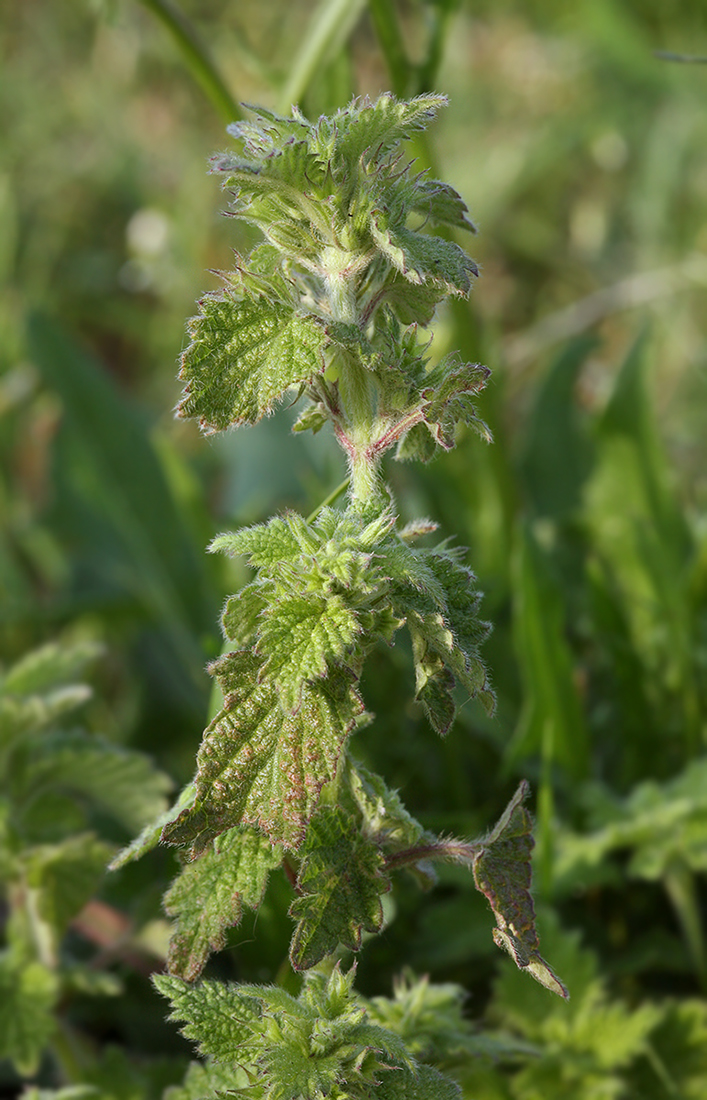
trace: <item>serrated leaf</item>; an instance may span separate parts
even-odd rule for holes
[[[198,1043],[200,1051],[225,1065],[244,1066],[256,1094],[274,1100],[298,1100],[302,1097],[347,1096],[362,1097],[374,1094],[392,1100],[457,1100],[459,1087],[430,1067],[418,1064],[402,1039],[395,1032],[370,1021],[364,1004],[352,990],[353,971],[343,975],[337,964],[329,977],[317,971],[308,972],[298,999],[275,986],[229,985],[207,982],[191,987],[178,979],[161,976],[154,979],[158,989],[173,1002],[172,1018],[187,1021],[182,1033]],[[177,1093],[177,1100],[194,1100],[194,1093]],[[203,1083],[208,1086],[209,1078],[204,1074]]]
[[[198,418],[204,431],[215,431],[245,423],[254,423],[269,412],[290,386],[301,384],[324,369],[323,353],[327,338],[323,327],[315,318],[297,313],[290,304],[254,295],[240,298],[225,288],[221,293],[208,294],[202,300],[200,314],[190,322],[191,343],[184,353],[180,375],[187,383],[178,410],[180,416]]]
[[[57,976],[37,961],[24,965],[7,951],[0,954],[0,1059],[7,1058],[14,1064],[20,1074],[30,1076],[37,1071],[43,1050],[55,1030],[56,1023],[52,1013],[59,993]]]
[[[64,734],[45,744],[42,752],[28,767],[25,782],[30,791],[42,783],[71,793],[106,812],[130,833],[135,833],[166,807],[165,793],[173,787],[171,778],[155,769],[150,759],[142,753],[122,748],[75,730],[71,735]]]
[[[88,666],[102,654],[104,648],[99,644],[92,641],[70,642],[52,642],[32,651],[11,667],[2,679],[0,686],[2,693],[18,696],[43,695],[57,687],[64,686],[80,677]]]
[[[338,807],[322,807],[310,822],[304,844],[300,850],[302,858],[297,887],[301,895],[291,904],[290,913],[298,922],[290,949],[290,960],[295,970],[308,969],[333,952],[341,944],[355,951],[360,948],[362,931],[377,932],[382,925],[383,913],[380,895],[390,888],[389,880],[381,873],[383,859],[377,844],[362,834],[356,820]]]
[[[225,636],[239,648],[243,648],[251,644],[258,631],[260,615],[267,606],[267,589],[263,584],[253,583],[246,586],[228,599],[222,618],[222,623]]]
[[[350,761],[349,777],[351,790],[357,804],[363,815],[363,827],[365,834],[375,840],[382,850],[389,853],[412,847],[419,842],[424,833],[422,825],[409,814],[396,791],[389,789],[381,776],[370,771],[358,762]]]
[[[92,697],[92,691],[87,685],[77,684],[56,688],[43,695],[15,696],[8,693],[0,697],[0,747],[9,746],[19,739],[38,733],[84,704]]]
[[[355,167],[362,156],[365,160],[378,159],[400,142],[425,129],[440,109],[447,104],[447,97],[437,94],[426,94],[407,100],[397,100],[391,93],[385,93],[372,102],[368,99],[356,100],[338,112],[330,119],[321,120],[320,128],[314,131],[313,136],[325,152],[327,131],[330,126],[334,136],[333,156],[344,170]]]
[[[539,943],[535,923],[535,913],[530,890],[531,879],[532,821],[523,803],[529,792],[528,783],[524,780],[494,828],[482,842],[479,852],[474,856],[473,869],[475,885],[487,898],[495,916],[496,926],[493,932],[494,941],[509,953],[520,969],[527,970],[542,986],[568,1000],[570,994],[539,953]]]
[[[180,978],[164,975],[154,975],[152,980],[160,993],[171,1001],[172,1009],[168,1018],[187,1022],[181,1030],[185,1037],[196,1041],[200,1054],[213,1056],[220,1061],[238,1064],[248,1060],[249,1053],[257,1051],[257,1040],[262,1013],[260,1001],[241,992],[238,986],[229,983],[208,981],[193,986]]]
[[[490,373],[488,369],[475,363],[455,364],[453,360],[444,359],[430,372],[425,380],[421,406],[425,422],[440,446],[446,450],[452,449],[455,444],[454,430],[457,423],[464,423],[473,428],[488,442],[492,439],[489,429],[477,414],[474,400],[486,385]]]
[[[488,636],[491,628],[489,623],[479,620],[479,609],[481,596],[476,587],[476,578],[471,570],[458,561],[463,551],[452,551],[438,548],[425,555],[424,562],[435,576],[445,594],[445,618],[451,628],[456,646],[463,654],[464,666],[463,672],[455,665],[451,666],[463,685],[474,694],[490,693],[485,668],[478,654],[479,647]]]
[[[446,290],[442,285],[430,282],[419,284],[413,283],[397,270],[393,269],[380,296],[390,307],[399,321],[404,325],[418,324],[425,327],[431,323],[437,306],[446,296]]]
[[[421,824],[409,814],[396,791],[389,789],[382,778],[359,763],[349,760],[347,776],[354,802],[363,817],[362,828],[363,834],[375,841],[384,857],[416,846],[426,834]],[[407,870],[415,876],[423,889],[428,889],[436,883],[436,876],[433,865],[429,860],[422,859],[416,864],[407,864]]]
[[[408,228],[403,224],[395,224],[381,211],[377,210],[372,213],[370,224],[371,234],[376,245],[396,269],[412,284],[432,283],[443,288],[446,293],[467,296],[471,289],[471,276],[479,274],[476,265],[460,247],[439,237],[431,237]]]
[[[92,832],[71,837],[58,844],[47,844],[26,849],[22,857],[28,887],[35,892],[35,902],[38,915],[49,927],[56,943],[66,930],[70,921],[92,896],[105,872],[113,848],[99,840]]]
[[[350,609],[339,595],[320,596],[312,595],[278,600],[271,613],[263,616],[256,652],[266,660],[259,675],[270,678],[276,683],[279,697],[284,710],[291,713],[299,707],[305,684],[325,676],[333,665],[348,655],[362,631],[358,616]]]
[[[301,706],[296,715],[284,715],[273,683],[258,683],[261,661],[249,651],[234,651],[211,666],[224,691],[225,707],[207,729],[197,757],[197,801],[162,831],[165,844],[190,844],[193,856],[204,850],[213,837],[241,823],[260,827],[272,841],[293,849],[300,846],[307,823],[317,804],[322,785],[334,776],[339,756],[356,719],[363,713],[363,704],[346,677],[332,677],[323,683],[304,687]]]
[[[418,423],[411,428],[401,439],[396,449],[395,458],[399,461],[419,461],[426,464],[438,455],[438,444],[433,434],[425,423]]]
[[[411,203],[411,209],[422,214],[434,224],[445,225],[455,228],[462,228],[475,233],[477,228],[467,216],[468,208],[457,191],[448,184],[437,180],[423,180],[418,182],[414,198]]]
[[[224,552],[233,556],[247,555],[252,566],[269,570],[276,568],[284,561],[296,557],[300,552],[300,547],[289,521],[291,512],[283,516],[275,516],[266,523],[256,525],[233,532],[226,532],[214,538],[208,548],[210,552]]]
[[[240,1067],[222,1063],[209,1059],[206,1063],[192,1062],[181,1085],[168,1087],[164,1093],[164,1100],[215,1100],[227,1093],[236,1093],[249,1087],[253,1077]]]
[[[453,694],[456,683],[454,676],[438,656],[434,652],[430,653],[424,636],[417,632],[412,632],[413,654],[415,660],[416,698],[421,704],[432,727],[440,736],[446,736],[456,717],[456,706]]]
[[[280,865],[283,853],[253,828],[236,828],[222,834],[200,858],[184,867],[165,895],[164,906],[166,914],[178,920],[170,942],[167,962],[170,972],[191,982],[199,976],[211,952],[222,950],[225,944],[227,930],[240,922],[243,905],[255,910],[262,900],[270,870]]]

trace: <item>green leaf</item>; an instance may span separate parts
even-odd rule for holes
[[[446,289],[441,285],[428,282],[417,285],[411,282],[395,268],[391,271],[380,297],[390,306],[398,320],[404,325],[418,324],[425,327],[431,323],[437,306],[446,296]]]
[[[256,525],[233,532],[226,532],[214,538],[208,548],[210,552],[224,552],[233,556],[247,555],[252,566],[270,571],[277,569],[283,561],[297,557],[301,552],[300,545],[294,534],[290,520],[293,513],[286,513],[285,516],[275,516],[266,523]]]
[[[455,444],[455,427],[460,422],[474,428],[488,443],[491,439],[489,429],[477,415],[474,400],[486,385],[490,372],[478,364],[455,364],[453,360],[444,359],[428,373],[423,382],[421,407],[425,423],[438,444],[445,450],[451,450]]]
[[[458,1087],[434,1068],[418,1064],[396,1032],[370,1022],[363,1002],[352,992],[353,971],[343,975],[337,964],[329,977],[312,970],[306,976],[300,996],[296,999],[280,988],[205,982],[192,987],[178,979],[158,975],[154,980],[158,989],[172,1001],[172,1018],[187,1021],[182,1033],[197,1041],[202,1054],[246,1068],[257,1094],[269,1100],[299,1100],[303,1097],[345,1096],[360,1100],[379,1095],[387,1100],[458,1100]]]
[[[643,1001],[635,1009],[609,994],[603,981],[597,977],[597,958],[579,944],[579,933],[563,931],[551,911],[539,916],[544,938],[552,937],[554,954],[573,991],[571,1003],[561,1003],[546,997],[539,987],[524,980],[520,970],[505,964],[495,984],[492,1008],[496,1020],[537,1045],[536,1055],[513,1077],[517,1095],[550,1097],[555,1100],[577,1095],[661,1098],[672,1094],[665,1086],[679,1066],[685,1068],[688,1080],[690,1061],[694,1067],[696,1050],[690,1048],[697,1035],[685,1036],[676,1049],[667,1074],[655,1075],[657,1061],[653,1055],[655,1039],[661,1032],[668,1005]],[[631,1086],[651,1080],[649,1089]],[[668,1051],[661,1042],[660,1058]],[[693,1093],[695,1100],[701,1096],[699,1089]],[[673,1095],[692,1095],[674,1090]],[[666,1033],[675,1038],[673,1027]]]
[[[645,1046],[645,1056],[634,1061],[627,1074],[628,1084],[627,1095],[639,1097],[643,1100],[662,1100],[666,1096],[682,1097],[698,1100],[707,1094],[707,1005],[704,1000],[683,999],[662,1004],[663,1017],[650,1034],[649,1041]]]
[[[451,726],[456,710],[452,693],[457,681],[491,713],[495,702],[478,649],[490,628],[477,617],[480,598],[473,573],[458,561],[462,552],[443,547],[427,551],[404,549],[408,559],[401,555],[394,575],[393,602],[396,613],[405,617],[412,639],[416,681],[416,697],[423,705],[431,723],[438,733],[445,734]]]
[[[352,795],[363,817],[363,834],[374,840],[384,854],[391,854],[404,849],[409,849],[418,843],[425,833],[423,826],[409,814],[397,793],[388,788],[381,776],[371,772],[361,764],[349,759],[348,778]]]
[[[473,1056],[488,1053],[506,1054],[535,1053],[535,1049],[509,1037],[505,1040],[478,1031],[476,1023],[463,1013],[467,994],[462,987],[454,983],[432,984],[427,977],[418,978],[407,969],[394,983],[394,994],[392,998],[377,996],[366,1003],[372,1020],[400,1035],[416,1058],[443,1068],[461,1067]]]
[[[307,823],[317,804],[322,785],[334,776],[341,751],[357,719],[363,714],[363,704],[347,679],[341,675],[303,689],[302,705],[296,715],[284,715],[273,683],[258,683],[262,663],[250,651],[234,651],[211,666],[224,691],[225,707],[207,729],[198,756],[197,801],[163,830],[162,839],[166,844],[190,844],[194,856],[204,849],[215,836],[240,823],[259,826],[274,842],[295,849],[301,844]]]
[[[187,382],[178,410],[181,417],[197,417],[203,430],[213,432],[244,423],[254,423],[269,412],[290,387],[307,381],[324,370],[323,352],[327,339],[323,326],[316,319],[297,313],[290,304],[250,292],[241,299],[227,287],[219,293],[208,294],[201,300],[201,313],[190,322],[191,343],[184,353],[180,377]]]
[[[471,289],[471,276],[478,273],[476,265],[459,246],[443,239],[422,234],[408,228],[403,224],[395,224],[382,210],[375,210],[371,217],[370,226],[373,239],[378,248],[389,261],[408,281],[414,284],[428,283],[443,288],[446,293],[467,296]]]
[[[327,806],[320,809],[310,822],[300,853],[302,859],[297,885],[300,895],[291,905],[289,914],[298,921],[290,949],[290,959],[295,970],[308,969],[336,950],[339,943],[355,952],[360,948],[362,931],[377,932],[382,927],[383,913],[380,896],[390,888],[389,880],[381,873],[383,858],[377,845],[361,833],[358,822],[340,808]]]
[[[277,601],[271,614],[263,616],[256,652],[266,659],[259,676],[272,678],[275,683],[282,706],[289,713],[299,708],[306,683],[319,679],[327,675],[333,664],[343,661],[351,652],[362,631],[358,616],[348,607],[341,596],[335,594],[327,596],[295,596]]]
[[[37,961],[24,965],[7,952],[0,953],[0,1059],[9,1058],[21,1075],[30,1076],[37,1071],[44,1048],[55,1030],[56,1023],[52,1013],[59,993],[57,976]]]
[[[57,687],[68,685],[78,686],[75,682],[83,673],[103,652],[103,646],[93,641],[51,642],[30,652],[10,668],[0,680],[1,693],[17,696],[45,696]]]
[[[41,785],[53,787],[79,796],[91,805],[100,808],[123,826],[129,834],[137,832],[166,808],[165,794],[173,787],[171,779],[165,774],[156,770],[151,760],[143,754],[114,745],[75,730],[70,734],[63,734],[46,743],[42,751],[28,766],[25,782],[29,795]]]
[[[41,695],[18,697],[8,694],[0,696],[0,747],[9,747],[20,739],[24,739],[41,731],[84,704],[92,697],[92,691],[88,686],[79,684],[60,687]]]
[[[197,1041],[199,1054],[212,1056],[220,1061],[241,1064],[257,1051],[257,1042],[262,1011],[260,1001],[252,996],[243,995],[238,986],[228,983],[210,981],[192,985],[180,978],[164,975],[153,975],[152,980],[160,993],[171,1001],[170,1019],[187,1021],[182,1030],[185,1037]]]
[[[326,149],[326,138],[331,131],[334,137],[333,160],[341,170],[346,171],[356,168],[361,158],[366,162],[380,159],[395,146],[415,133],[425,130],[441,108],[447,105],[447,96],[436,94],[426,94],[406,100],[398,100],[389,93],[384,93],[373,102],[367,99],[355,100],[347,107],[340,110],[329,119],[321,121],[318,133],[314,135],[324,153]]]
[[[487,898],[495,916],[496,926],[493,932],[494,941],[509,953],[520,969],[527,970],[542,986],[568,1000],[570,994],[539,953],[539,944],[535,923],[535,913],[530,890],[531,877],[532,821],[523,803],[529,792],[528,783],[524,780],[494,828],[481,843],[480,851],[474,856],[473,869],[475,885]]]
[[[398,461],[419,461],[426,464],[436,457],[439,451],[437,441],[425,423],[418,423],[405,433],[396,448],[395,457]]]
[[[230,1092],[237,1093],[248,1088],[251,1084],[252,1078],[242,1067],[225,1064],[209,1059],[206,1064],[195,1062],[190,1064],[182,1085],[167,1088],[164,1093],[164,1100],[214,1100]]]
[[[663,784],[650,780],[637,784],[625,799],[602,799],[602,826],[582,834],[560,829],[557,836],[556,869],[558,886],[563,889],[604,861],[610,852],[623,851],[631,853],[627,868],[629,876],[657,882],[681,864],[697,873],[707,871],[707,759],[703,758],[692,762],[674,778]]]
[[[298,417],[291,430],[296,433],[311,430],[313,434],[317,434],[328,422],[328,417],[324,407],[321,403],[311,403],[305,407]]]
[[[92,833],[73,836],[57,844],[47,844],[26,849],[22,857],[25,870],[27,886],[35,893],[38,916],[49,926],[56,944],[66,930],[71,920],[92,896],[105,872],[112,848],[100,840]]]
[[[410,205],[412,209],[424,215],[426,219],[435,224],[465,229],[474,233],[478,230],[474,224],[467,216],[468,208],[457,191],[448,184],[437,180],[421,180],[417,185],[414,198]]]
[[[266,585],[259,583],[253,583],[246,586],[228,599],[222,618],[222,623],[225,636],[239,648],[243,648],[251,644],[258,631],[261,614],[268,604]],[[221,536],[221,540],[229,537]]]
[[[240,922],[243,905],[255,910],[261,903],[270,870],[280,865],[283,853],[253,828],[234,828],[221,835],[199,859],[185,866],[165,895],[164,906],[166,913],[178,921],[170,942],[167,961],[170,972],[191,982],[199,976],[211,952],[223,950],[227,930]]]

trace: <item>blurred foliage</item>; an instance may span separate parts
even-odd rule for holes
[[[451,304],[437,321],[436,355],[454,349],[494,370],[481,410],[496,439],[491,447],[465,434],[454,452],[423,470],[390,465],[404,516],[428,515],[470,547],[494,633],[484,648],[499,700],[496,719],[469,705],[441,744],[413,706],[404,653],[385,650],[367,674],[363,694],[378,720],[359,736],[359,754],[387,777],[426,826],[477,835],[496,819],[522,775],[538,791],[536,891],[559,917],[544,933],[573,996],[569,1009],[514,975],[489,938],[490,913],[461,868],[444,867],[437,890],[422,898],[403,882],[387,903],[387,930],[361,952],[357,982],[366,996],[387,992],[404,965],[469,990],[468,1016],[508,1036],[496,1062],[491,1041],[458,1074],[469,1097],[704,1096],[705,948],[707,833],[704,798],[707,672],[707,119],[704,66],[669,64],[654,53],[705,54],[707,33],[702,0],[586,0],[570,5],[554,0],[369,0],[369,4],[181,0],[183,24],[233,99],[284,108],[295,98],[307,114],[336,109],[355,93],[412,95],[432,87],[451,96],[431,146],[417,142],[411,152],[461,191],[481,229],[473,251],[483,273],[469,304]],[[194,303],[233,249],[251,244],[246,230],[222,219],[223,197],[204,169],[210,152],[227,146],[222,113],[164,16],[175,5],[104,0],[68,5],[26,0],[2,9],[0,95],[5,111],[0,196],[0,659],[7,670],[52,638],[99,639],[104,648],[81,724],[112,749],[150,752],[177,783],[186,781],[210,700],[204,666],[221,648],[216,623],[220,601],[244,580],[236,565],[202,554],[216,530],[264,518],[285,504],[309,513],[342,480],[342,463],[330,438],[291,438],[287,413],[213,443],[170,417],[178,392],[174,365]],[[179,1077],[189,1049],[167,1024],[135,951],[118,951],[115,930],[101,966],[124,982],[123,997],[76,995],[57,1026],[67,1058],[45,1057],[28,1095],[151,1097]],[[208,974],[297,986],[282,957],[291,932],[288,881],[273,875],[259,914],[245,919]],[[165,949],[159,898],[175,871],[171,857],[159,852],[95,886],[92,910],[154,933],[154,952]],[[58,997],[54,981],[31,971],[27,995],[44,1012]],[[56,948],[62,966],[93,941],[73,927]],[[71,828],[26,843],[62,846],[88,827],[77,819]],[[94,832],[111,843],[129,839],[101,818]],[[8,1096],[22,1087],[5,1061],[0,1086]]]

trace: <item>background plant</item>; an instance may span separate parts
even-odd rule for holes
[[[353,92],[424,92],[414,77],[438,29],[441,65],[432,81],[452,102],[435,134],[435,172],[467,196],[483,229],[473,250],[484,271],[470,306],[444,312],[437,326],[436,346],[495,367],[481,412],[497,438],[493,449],[463,437],[454,453],[410,481],[405,466],[395,469],[395,495],[414,515],[429,514],[469,545],[494,631],[485,647],[499,701],[493,724],[471,706],[442,745],[411,736],[403,756],[392,736],[360,737],[370,764],[403,792],[425,827],[474,837],[499,816],[523,773],[540,792],[539,824],[556,814],[573,836],[602,832],[630,803],[632,787],[654,779],[659,793],[701,749],[704,689],[704,312],[702,305],[704,99],[701,68],[658,63],[651,51],[700,52],[700,7],[594,4],[587,6],[399,6],[384,55],[365,9],[344,46],[332,40],[328,64],[315,64],[300,100],[309,116],[341,107]],[[127,5],[72,11],[35,3],[3,12],[6,175],[3,179],[2,646],[6,665],[77,618],[108,640],[90,720],[107,738],[158,753],[162,767],[182,783],[191,776],[194,730],[203,724],[210,689],[203,664],[219,652],[214,629],[220,598],[245,580],[238,567],[201,552],[218,529],[258,520],[285,505],[309,513],[341,479],[336,453],[279,431],[276,419],[203,448],[187,425],[173,424],[166,411],[177,398],[172,365],[205,268],[227,268],[238,228],[225,229],[204,159],[223,142],[221,118],[186,76],[181,56],[149,12]],[[610,1002],[678,998],[653,1044],[661,1057],[700,1032],[699,981],[665,875],[627,879],[631,847],[613,844],[595,864],[583,859],[554,887],[554,858],[569,868],[562,837],[552,858],[541,844],[535,882],[593,955]],[[488,912],[463,869],[448,865],[432,896],[399,886],[396,918],[362,956],[356,985],[370,995],[407,962],[436,981],[458,981],[473,992],[467,1013],[505,1018],[507,1002],[491,995],[498,953],[488,938]],[[306,46],[317,15],[295,4],[258,9],[186,5],[235,98],[277,105],[296,41]],[[118,963],[128,992],[74,1018],[98,1046],[120,1042],[132,1068],[109,1079],[126,1093],[146,1055],[168,1050],[176,1066],[176,1041],[145,981]],[[249,916],[217,968],[223,976],[258,982],[276,973],[290,927],[274,879],[258,918],[257,945],[249,944]],[[160,918],[159,897],[174,873],[171,861],[155,854],[102,885],[102,898],[140,920]],[[700,1095],[699,1060],[686,1055],[665,1086],[642,1053],[614,1072],[649,1095],[680,1088]],[[410,696],[406,661],[395,649],[366,674],[365,695],[385,730],[395,682]],[[651,330],[631,361],[611,424],[602,418],[621,366],[648,314]],[[690,817],[693,841],[682,895],[700,905],[698,804]],[[63,319],[64,335],[36,320],[31,350],[23,328],[27,307],[40,305]],[[582,1049],[563,1040],[555,1060],[584,1074]],[[497,1090],[519,1089],[519,1070],[489,1070]],[[553,962],[580,1000],[572,967],[553,955]],[[599,338],[576,343],[561,357],[563,341],[582,330]],[[537,674],[549,661],[564,688]],[[489,786],[501,763],[508,778]],[[507,744],[523,713],[522,736]],[[405,710],[405,726],[425,720]],[[43,96],[49,79],[62,95]],[[616,490],[631,468],[631,489]]]

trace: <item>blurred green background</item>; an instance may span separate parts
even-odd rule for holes
[[[389,465],[403,518],[428,514],[469,548],[495,631],[485,649],[500,703],[494,720],[470,704],[445,742],[437,740],[412,702],[412,675],[404,646],[382,653],[364,679],[366,702],[379,715],[357,746],[428,826],[474,836],[493,824],[522,775],[530,778],[537,801],[536,893],[548,927],[541,948],[570,986],[578,1008],[535,1006],[529,980],[508,970],[490,938],[490,913],[463,871],[445,868],[438,888],[425,898],[403,880],[391,903],[391,924],[359,959],[359,984],[366,993],[385,992],[403,965],[467,987],[474,1019],[538,1044],[533,1065],[480,1063],[465,1072],[469,1097],[707,1096],[705,914],[707,830],[707,67],[655,56],[707,54],[707,11],[702,0],[478,0],[181,1],[87,0],[69,5],[25,0],[2,10],[0,220],[0,658],[6,667],[47,640],[101,642],[83,723],[110,741],[149,753],[178,785],[188,780],[210,699],[205,663],[219,652],[218,608],[244,577],[236,565],[203,555],[212,534],[291,506],[309,513],[345,476],[332,440],[290,436],[291,410],[244,431],[204,441],[193,424],[174,421],[177,361],[195,301],[254,239],[222,214],[227,201],[206,171],[208,155],[229,145],[224,125],[243,100],[285,111],[296,101],[309,116],[341,107],[354,94],[446,92],[451,105],[410,155],[461,191],[481,232],[468,246],[483,272],[470,301],[446,307],[435,322],[435,356],[456,348],[494,371],[480,408],[496,437],[492,447],[462,433],[456,451],[426,469]],[[42,1071],[50,1085],[90,1077],[122,1099],[180,1078],[187,1053],[128,950],[116,950],[112,962],[126,986],[123,998],[67,996],[61,1018],[82,1051],[75,1072],[51,1054]],[[212,974],[279,981],[290,930],[287,884],[275,881],[257,920],[234,933],[232,949],[210,964]],[[105,881],[100,898],[140,928],[160,928],[159,898],[175,868],[172,855],[157,855]],[[142,1078],[134,1066],[148,1055],[169,1057],[171,1069]],[[76,932],[66,951],[91,952]],[[633,1038],[608,1055],[617,1032]]]

